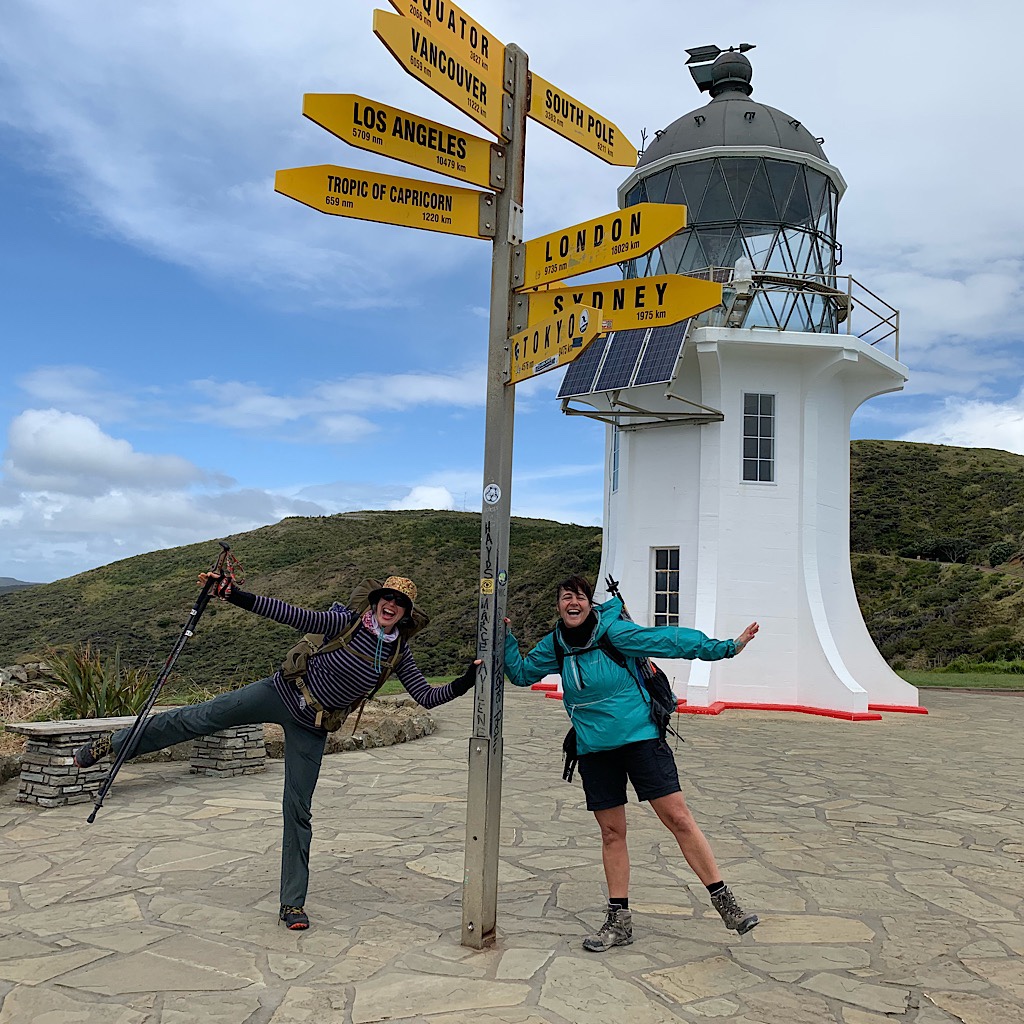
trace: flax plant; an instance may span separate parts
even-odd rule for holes
[[[153,683],[153,677],[148,671],[123,665],[121,661],[120,648],[116,648],[113,656],[105,659],[98,650],[93,648],[90,641],[76,648],[50,651],[46,655],[54,677],[68,692],[62,704],[62,712],[80,719],[124,716],[137,714],[145,702]]]

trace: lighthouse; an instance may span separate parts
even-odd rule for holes
[[[722,283],[723,305],[684,322],[613,333],[596,341],[569,367],[558,394],[565,414],[596,417],[606,424],[602,577],[616,578],[634,619],[642,624],[692,626],[715,638],[732,638],[754,619],[762,631],[741,658],[715,663],[668,661],[661,664],[689,709],[713,711],[735,705],[801,709],[859,720],[886,708],[917,708],[918,691],[891,671],[867,632],[854,589],[850,561],[850,424],[853,413],[865,400],[903,388],[908,370],[899,360],[899,314],[865,284],[841,273],[836,214],[847,184],[815,135],[796,117],[754,100],[749,43],[724,51],[712,45],[688,51],[691,76],[709,101],[656,133],[618,192],[621,208],[644,202],[686,204],[687,226],[656,249],[623,265],[626,278],[676,273]]]

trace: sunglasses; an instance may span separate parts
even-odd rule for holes
[[[388,590],[380,592],[380,599],[399,604],[408,609],[411,604],[407,595],[394,591]]]

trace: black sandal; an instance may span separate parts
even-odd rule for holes
[[[309,920],[307,915],[302,907],[298,907],[285,905],[281,905],[279,913],[279,921],[285,923],[286,927],[291,930],[306,930],[309,926]]]

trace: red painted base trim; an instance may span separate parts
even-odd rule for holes
[[[558,684],[538,682],[539,683],[532,684],[531,689],[537,691],[542,691],[549,692],[558,690]]]
[[[869,704],[868,708],[873,711],[918,714],[928,714],[928,710],[920,706],[892,705],[880,704]]]
[[[708,706],[690,706],[680,699],[676,707],[679,714],[706,715],[719,715],[722,711],[731,709],[744,710],[773,711],[800,713],[851,721],[878,721],[883,718],[873,706],[868,713],[858,713],[800,705],[774,704],[767,703],[763,704],[742,702],[715,702]],[[552,699],[563,700],[562,692],[546,692],[545,697]],[[883,710],[897,710],[892,706],[883,706]]]

